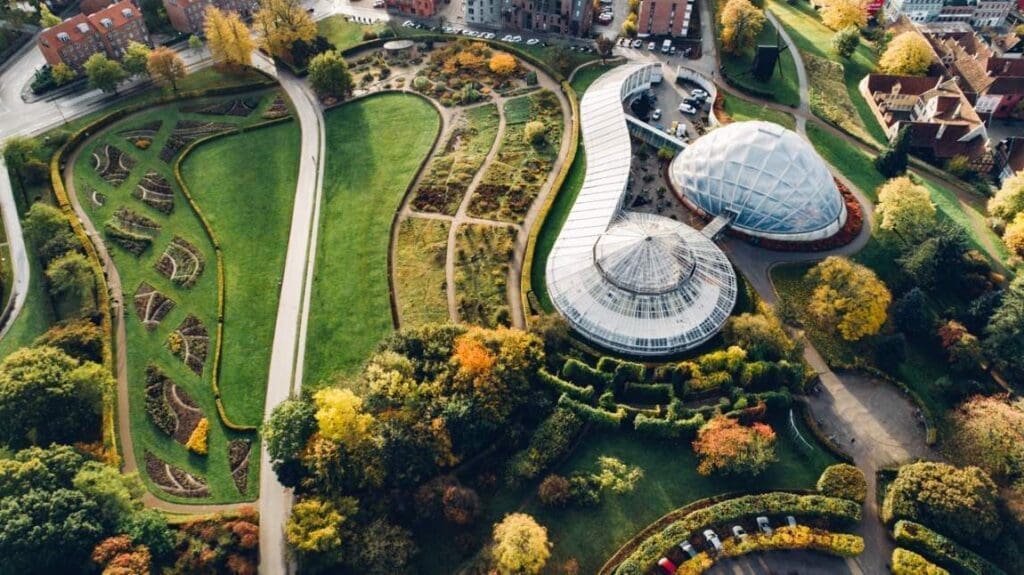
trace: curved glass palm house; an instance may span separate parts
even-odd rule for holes
[[[576,201],[552,249],[547,264],[547,287],[554,305],[579,334],[604,347],[636,356],[661,356],[693,348],[716,334],[734,306],[738,287],[731,264],[719,248],[700,232],[675,220],[658,215],[619,211],[628,184],[631,158],[631,146],[622,102],[637,92],[647,89],[656,65],[628,65],[615,68],[599,78],[586,92],[580,107],[583,140],[586,150],[586,176]]]
[[[671,167],[671,178],[685,200],[713,217],[725,214],[732,217],[732,227],[749,235],[783,241],[811,241],[830,237],[840,230],[846,221],[846,206],[827,166],[809,143],[795,133],[776,124],[762,121],[733,122],[700,138],[675,158]]]

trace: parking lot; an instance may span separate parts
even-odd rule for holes
[[[651,91],[655,97],[654,113],[647,119],[648,123],[664,131],[671,131],[674,125],[685,126],[685,136],[680,138],[692,140],[702,134],[708,121],[708,113],[712,103],[707,102],[697,110],[696,114],[690,114],[680,111],[680,105],[686,99],[691,97],[692,90],[698,87],[694,85],[679,86],[672,84],[674,75],[671,70],[665,69],[666,77],[661,83],[652,86]],[[635,116],[627,103],[626,112]],[[679,131],[673,134],[680,135]]]

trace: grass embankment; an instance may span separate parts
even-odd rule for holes
[[[508,266],[512,256],[516,231],[511,227],[468,224],[457,229],[457,237],[455,261],[456,304],[461,322],[489,327],[508,325],[510,320],[507,293]]]
[[[346,16],[338,14],[326,18],[317,22],[317,34],[326,37],[340,52],[363,42],[365,32],[377,33],[387,28],[385,24],[376,24],[366,25],[348,21]]]
[[[779,62],[771,78],[765,82],[756,79],[751,73],[755,52],[751,50],[742,54],[729,54],[721,50],[720,34],[722,29],[718,23],[717,10],[724,7],[726,0],[716,0],[713,6],[716,11],[715,23],[716,29],[716,41],[720,53],[722,66],[732,82],[741,90],[745,89],[756,94],[771,94],[775,102],[793,107],[798,107],[800,100],[798,82],[795,63],[789,50],[783,50],[779,56]],[[783,43],[777,38],[777,32],[770,22],[766,22],[756,39],[755,45],[775,45]]]
[[[450,224],[446,221],[418,218],[408,218],[401,222],[398,235],[394,263],[394,282],[403,327],[413,327],[431,323],[442,323],[450,319],[447,300],[445,267]]]
[[[791,130],[795,129],[795,118],[790,114],[773,109],[761,104],[753,103],[731,95],[724,98],[724,111],[735,121],[764,120],[779,124]]]
[[[258,437],[252,433],[234,433],[220,424],[211,384],[217,320],[217,274],[215,252],[196,214],[188,205],[175,180],[172,161],[159,157],[179,121],[213,122],[231,125],[248,125],[262,121],[261,113],[277,96],[273,91],[260,98],[247,96],[195,101],[141,113],[118,123],[83,148],[75,166],[75,184],[79,200],[98,229],[103,227],[119,208],[128,208],[161,226],[159,232],[145,231],[154,238],[151,247],[135,257],[106,236],[108,248],[121,276],[124,293],[131,423],[136,457],[142,467],[146,449],[162,459],[208,480],[211,495],[202,502],[228,502],[254,499],[258,492],[258,457],[250,457],[247,493],[239,493],[231,478],[227,442],[232,439],[249,439],[258,454]],[[280,272],[297,167],[298,125],[290,123],[246,134],[227,136],[198,149],[198,160],[186,168],[188,182],[224,248],[227,283],[222,386],[226,409],[244,424],[256,424],[260,421],[277,299],[273,283]],[[154,363],[192,397],[210,423],[208,457],[194,455],[155,426],[146,409],[145,369]],[[189,314],[198,317],[208,331],[210,346],[199,376],[169,351],[168,338]],[[204,269],[190,288],[171,281],[154,268],[174,237],[182,237],[198,250]],[[175,306],[153,330],[147,330],[136,315],[133,295],[144,281],[175,302]],[[93,168],[92,154],[107,145],[115,146],[135,161],[127,178],[119,187],[109,184]],[[174,203],[173,210],[166,214],[131,196],[138,185],[149,172],[157,174],[170,186]],[[248,117],[191,113],[183,109],[232,100],[258,101],[256,108]],[[149,146],[142,150],[128,141],[122,131],[148,127]],[[167,496],[142,473],[156,495],[179,501],[198,501]],[[94,202],[93,190],[105,196],[101,205]]]
[[[335,373],[352,374],[358,369],[380,340],[393,329],[388,288],[387,256],[392,218],[423,159],[429,152],[439,128],[440,121],[436,110],[421,98],[409,95],[387,94],[346,104],[326,114],[326,146],[328,153],[324,179],[320,226],[307,341],[305,384],[315,385]]]
[[[834,33],[822,23],[816,12],[805,2],[790,3],[778,0],[768,0],[766,6],[776,17],[784,27],[799,50],[830,61],[838,62],[837,57],[831,53],[831,40]],[[843,70],[842,79],[846,95],[856,110],[859,119],[859,123],[876,142],[883,144],[886,140],[884,133],[874,117],[868,104],[859,93],[858,84],[864,76],[875,70],[878,56],[872,46],[864,38],[851,58],[842,61]],[[811,90],[822,90],[824,101],[836,105],[842,93],[823,82],[827,78],[810,74],[808,69],[808,80]],[[836,122],[842,118],[824,118]],[[819,109],[814,112],[819,115]]]

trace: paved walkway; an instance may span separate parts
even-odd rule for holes
[[[30,279],[30,263],[22,230],[15,197],[11,179],[4,160],[0,153],[0,215],[10,247],[9,253],[4,253],[3,257],[11,257],[13,280],[11,286],[11,290],[0,328],[0,338],[4,337],[20,313],[27,298]]]

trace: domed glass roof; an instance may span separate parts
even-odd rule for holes
[[[672,179],[685,198],[713,216],[725,214],[733,217],[732,226],[753,235],[798,240],[818,239],[832,235],[842,227],[846,216],[845,204],[826,165],[809,143],[795,133],[773,123],[761,121],[733,123],[714,130],[694,142],[675,159],[671,168]]]
[[[635,216],[624,218],[610,228],[598,241],[595,247],[595,262],[608,281],[623,289],[639,294],[660,294],[676,288],[694,272],[693,255],[679,231],[677,222],[664,218],[647,218]]]

